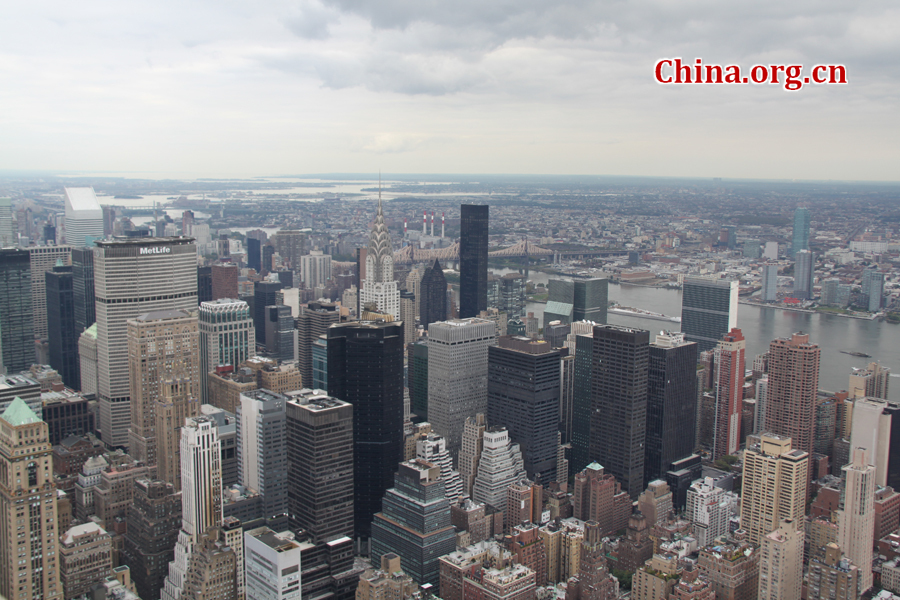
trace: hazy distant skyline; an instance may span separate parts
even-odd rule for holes
[[[624,2],[519,0],[439,2],[435,0],[300,0],[293,2],[170,2],[121,4],[102,0],[85,3],[18,3],[6,7],[0,26],[0,169],[146,173],[188,177],[237,177],[319,172],[524,173],[794,179],[899,180],[900,89],[900,8],[893,2],[810,1],[725,3],[709,0]],[[848,86],[810,86],[788,93],[779,86],[660,86],[651,74],[657,58],[674,57],[720,64],[845,63]]]

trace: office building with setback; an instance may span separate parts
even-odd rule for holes
[[[92,187],[65,187],[64,191],[65,195],[65,231],[66,243],[72,247],[79,248],[91,245],[92,239],[104,239],[103,211]]]
[[[450,520],[450,504],[446,497],[443,480],[440,475],[440,468],[426,461],[417,459],[399,464],[394,487],[388,490],[384,498],[382,512],[376,514],[372,526],[372,560],[378,563],[383,555],[393,553],[400,557],[405,572],[420,584],[439,585],[439,558],[454,551],[456,547],[454,530]]]
[[[105,444],[111,447],[127,445],[131,416],[131,405],[127,343],[127,322],[149,312],[165,310],[188,310],[197,308],[196,247],[192,238],[164,238],[144,237],[96,242],[94,261],[98,365],[100,435]]]

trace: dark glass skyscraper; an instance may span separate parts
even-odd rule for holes
[[[424,340],[410,346],[408,352],[408,385],[410,397],[410,410],[413,415],[412,420],[416,422],[423,422],[428,420],[428,345]]]
[[[434,264],[425,270],[420,283],[420,322],[426,330],[431,323],[447,320],[447,282],[439,262],[436,258]]]
[[[660,334],[649,348],[649,384],[647,408],[646,445],[644,475],[644,485],[655,479],[664,477],[671,464],[691,455],[693,450],[693,436],[687,433],[694,431],[696,418],[697,388],[696,370],[698,357],[697,343],[685,342],[682,334]]]
[[[270,306],[274,306],[278,304],[276,296],[277,292],[284,287],[280,282],[272,282],[265,281],[254,284],[254,302],[253,306],[254,324],[257,343],[265,344],[266,326],[266,307]]]
[[[213,300],[212,286],[212,266],[197,266],[197,273],[198,305],[199,307],[199,303],[211,301]]]
[[[370,538],[373,515],[381,510],[381,501],[386,490],[391,487],[394,473],[403,456],[403,341],[402,322],[366,322],[337,323],[328,329],[328,389],[330,395],[353,405],[354,455],[354,496],[356,537]]]
[[[559,280],[553,279],[549,281],[549,295],[544,314],[544,325],[554,320],[559,320],[563,323],[570,323],[578,321],[590,321],[600,324],[607,323],[608,281],[604,277],[581,280]]]
[[[649,358],[649,331],[612,325],[594,326],[593,335],[592,396],[593,402],[590,455],[621,483],[623,489],[635,500],[643,488]]]
[[[73,248],[71,252],[72,257],[73,286],[75,321],[76,332],[79,334],[92,325],[96,320],[94,292],[94,281],[93,248]]]
[[[520,337],[504,336],[499,339],[499,345],[488,348],[488,423],[501,423],[506,426],[514,443],[518,443],[522,450],[525,469],[529,477],[545,486],[556,479],[560,386],[560,353],[545,341]]]
[[[76,332],[72,266],[56,266],[44,273],[46,288],[49,349],[49,361],[52,368],[56,369],[65,384],[75,390],[80,390],[80,366],[78,356],[78,339],[81,332]]]
[[[809,249],[810,221],[810,213],[808,208],[796,208],[794,216],[792,238],[791,256],[795,256],[798,251]]]
[[[459,318],[477,317],[480,312],[487,309],[487,284],[489,217],[489,205],[461,205],[460,256],[460,297]]]
[[[30,253],[26,250],[5,248],[0,250],[0,349],[2,353],[0,364],[10,374],[18,373],[29,368],[34,361],[35,357]]]
[[[737,325],[738,293],[738,284],[737,280],[716,279],[701,277],[685,277],[683,283],[682,306],[682,331],[688,341],[698,342],[698,352],[713,350],[721,338]]]
[[[261,254],[262,243],[259,239],[247,237],[247,266],[257,271],[258,274],[261,270],[262,264],[262,252]]]
[[[591,391],[592,381],[593,347],[593,332],[576,336],[575,349],[575,367],[573,402],[572,413],[572,449],[570,457],[570,472],[579,473],[591,462],[590,452],[592,409],[592,395]]]

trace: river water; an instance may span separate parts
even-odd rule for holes
[[[864,367],[870,362],[878,360],[895,374],[900,374],[900,326],[881,322],[847,318],[833,315],[802,313],[740,304],[738,310],[738,323],[747,341],[747,368],[752,367],[752,358],[767,351],[771,340],[789,336],[794,332],[801,331],[810,335],[810,341],[819,345],[821,349],[819,388],[833,391],[847,389],[851,367]],[[627,285],[610,284],[608,298],[625,306],[640,308],[672,316],[681,316],[681,290]],[[609,313],[608,323],[646,329],[654,333],[664,329],[680,331],[679,323],[632,317]],[[893,400],[900,400],[900,378],[892,377],[889,397]],[[529,278],[536,283],[549,281],[551,275],[540,272],[529,272]],[[542,318],[545,304],[528,303],[526,310]],[[869,359],[842,354],[840,350],[861,351],[871,355]],[[513,271],[509,269],[490,269],[498,276]]]

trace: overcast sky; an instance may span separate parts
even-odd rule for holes
[[[6,3],[0,23],[0,169],[145,173],[149,176],[250,176],[317,172],[532,173],[823,179],[900,180],[900,6],[896,1],[774,0],[379,0],[209,1],[159,0],[148,2],[50,0]],[[809,86],[794,93],[769,85],[667,86],[654,83],[653,66],[658,58],[676,57],[749,67],[757,63],[846,64],[849,85]]]

